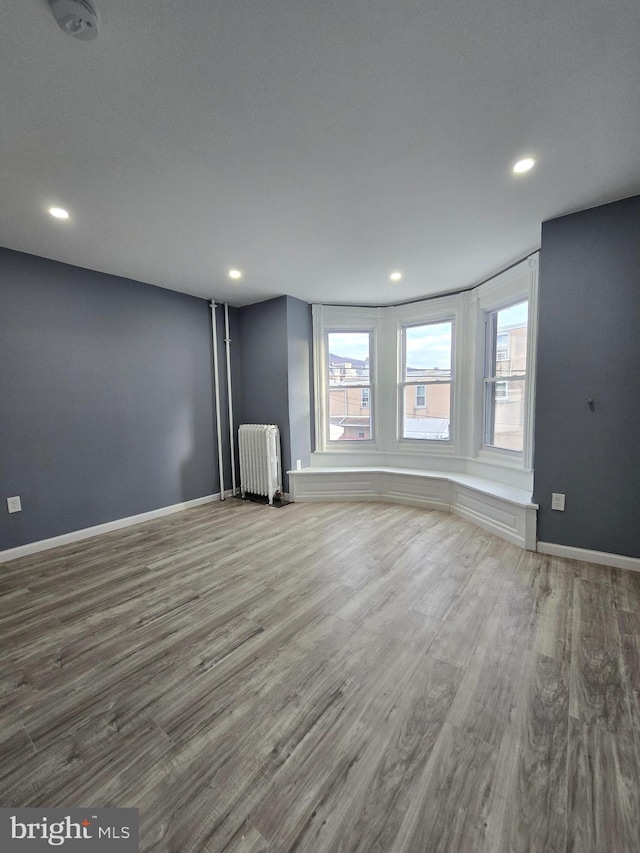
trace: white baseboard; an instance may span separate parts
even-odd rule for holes
[[[210,495],[147,512],[64,534],[54,537],[30,543],[0,552],[0,563],[31,555],[46,550],[97,536],[158,518],[215,501],[220,499],[220,493]],[[232,497],[232,490],[225,490],[225,497]]]
[[[563,557],[581,561],[635,571],[640,571],[640,558],[637,558],[605,552],[602,552],[575,547],[543,542],[538,541],[537,546],[537,552],[545,554]]]

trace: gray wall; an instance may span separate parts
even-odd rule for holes
[[[239,309],[241,384],[240,423],[274,423],[280,427],[282,454],[284,492],[289,490],[288,478],[285,472],[295,467],[297,459],[301,459],[303,466],[309,465],[311,446],[311,396],[310,389],[311,325],[311,305],[292,297],[283,296]]]
[[[291,449],[289,425],[287,331],[287,296],[277,298],[243,307],[239,311],[241,379],[241,393],[240,416],[237,423],[275,423],[280,428],[283,471],[287,471],[291,464]],[[283,489],[288,492],[288,477],[283,476]]]
[[[640,558],[640,288],[640,196],[543,223],[540,262],[540,300],[535,429],[535,501],[539,503],[538,540]],[[550,510],[551,492],[566,493],[566,512]],[[588,397],[594,400],[593,412],[587,402]]]
[[[206,301],[155,287],[14,252],[0,249],[0,550],[211,494],[218,491],[212,387],[210,309]],[[6,496],[21,495],[24,511],[9,515],[6,510]]]

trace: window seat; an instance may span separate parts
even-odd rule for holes
[[[527,550],[536,550],[536,517],[537,505],[532,502],[530,492],[491,480],[471,475],[442,471],[379,466],[346,466],[342,467],[313,467],[288,472],[290,497],[295,502],[328,501],[380,501],[402,503],[449,511]]]

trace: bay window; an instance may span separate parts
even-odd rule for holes
[[[417,302],[378,307],[362,306],[313,305],[316,447],[311,466],[379,465],[454,471],[528,489],[532,479],[535,354],[537,311],[537,255],[466,291]]]

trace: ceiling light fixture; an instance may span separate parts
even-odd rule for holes
[[[230,269],[228,274],[231,279],[233,279],[237,280],[242,278],[242,273],[240,270],[236,269]]]
[[[56,218],[61,219],[69,219],[69,213],[64,209],[57,207],[50,207],[49,210],[50,215]]]
[[[394,271],[389,275],[390,280],[396,282],[396,281],[400,281],[402,278],[402,273],[399,271]]]
[[[91,0],[48,0],[54,17],[61,29],[67,34],[82,40],[93,40],[97,38],[101,20],[100,14],[97,8]]]
[[[527,172],[533,168],[537,161],[533,158],[529,157],[530,158],[525,158],[516,162],[513,167],[513,174],[521,174]]]

